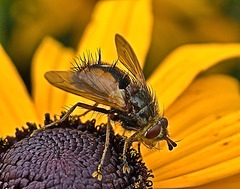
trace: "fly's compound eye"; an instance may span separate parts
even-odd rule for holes
[[[160,125],[156,124],[158,125],[153,126],[152,128],[147,131],[146,136],[147,139],[151,139],[156,138],[159,134],[161,130]]]
[[[165,128],[165,131],[168,125],[168,120],[166,118],[162,117],[159,121],[158,124],[157,124],[148,130],[146,134],[146,138],[149,139],[153,139],[157,137],[162,137]],[[159,133],[162,132],[161,134]]]

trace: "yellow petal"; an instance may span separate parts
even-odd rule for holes
[[[99,1],[95,8],[93,13],[92,20],[89,24],[85,31],[81,41],[79,45],[79,52],[81,53],[87,50],[95,53],[97,48],[101,48],[102,52],[103,60],[111,63],[117,59],[116,49],[114,42],[114,37],[116,33],[123,35],[126,39],[131,44],[134,49],[137,56],[141,64],[143,64],[150,44],[152,28],[153,19],[151,6],[152,2],[149,0],[145,0],[129,1],[123,0],[125,1]]]
[[[191,189],[215,189],[213,188],[222,189],[235,189],[239,187],[240,185],[240,174],[235,175],[230,177],[213,182],[209,183],[208,184],[195,187],[191,187]]]
[[[208,183],[216,180],[216,178],[219,180],[224,178],[229,177],[235,174],[239,174],[240,172],[240,157],[236,157],[236,158],[230,160],[214,166],[209,167],[205,169],[188,174],[178,177],[167,180],[154,182],[154,186],[158,188],[181,188],[185,187],[196,186]]]
[[[177,100],[174,104],[167,109],[166,114],[170,121],[170,133],[175,137],[181,138],[196,131],[201,128],[222,116],[226,115],[230,112],[236,111],[240,109],[239,82],[235,79],[231,77],[224,75],[211,75],[196,80]]]
[[[1,45],[0,48],[0,58],[1,66],[0,73],[1,79],[0,92],[1,90],[0,97],[0,108],[1,106],[0,113],[1,124],[0,131],[0,136],[13,135],[15,132],[15,128],[25,125],[27,121],[30,122],[37,122],[38,118],[34,106],[26,88],[22,80],[13,64],[8,56],[5,52]]]
[[[240,44],[202,44],[200,45],[186,45],[181,47],[177,49],[166,58],[164,62],[160,65],[150,77],[149,82],[156,91],[159,100],[161,105],[163,103],[166,108],[175,101],[178,96],[183,92],[192,81],[196,75],[212,66],[217,63],[226,59],[232,58],[240,56]]]
[[[203,137],[209,137],[206,139],[202,137],[195,137],[198,133],[193,134],[185,138],[186,142],[180,143],[178,152],[175,153],[178,158],[171,162],[167,162],[166,164],[162,166],[156,163],[157,168],[153,167],[155,170],[157,169],[155,176],[157,181],[161,180],[165,180],[176,177],[179,177],[186,174],[199,171],[204,169],[240,156],[240,148],[238,145],[240,139],[240,135],[239,133],[240,129],[238,129],[240,122],[235,122],[234,125],[229,125],[225,124],[228,128],[213,132],[210,134]],[[213,125],[207,126],[212,130]],[[219,127],[214,127],[218,129],[222,129]],[[238,135],[233,133],[238,132]],[[215,180],[219,179],[216,176]],[[199,134],[203,133],[201,130]],[[205,178],[198,178],[202,180]],[[217,137],[215,136],[220,135]],[[202,140],[204,141],[197,141]]]
[[[216,170],[219,168],[210,168],[218,165],[221,166],[226,162],[230,161],[240,155],[240,148],[238,144],[240,139],[239,128],[240,123],[239,118],[240,114],[239,109],[240,105],[239,90],[239,83],[234,79],[228,76],[222,75],[214,75],[197,79],[180,97],[177,102],[172,105],[167,111],[169,115],[170,124],[170,133],[174,133],[174,138],[183,139],[178,143],[178,147],[171,152],[165,149],[159,152],[156,151],[151,153],[144,150],[144,158],[149,168],[153,169],[155,177],[154,181],[163,183],[167,183],[175,179],[182,179],[182,184],[180,180],[176,180],[179,185],[177,187],[188,186],[193,186],[197,183],[203,184],[215,180],[237,174],[235,169],[229,171],[227,175],[223,172],[219,175],[214,172],[211,178],[198,176],[198,179],[195,178],[191,184],[189,180],[184,180],[186,174],[191,176],[195,174],[199,174],[203,171],[206,171],[205,175],[210,171]],[[176,187],[173,183],[168,187]]]
[[[178,147],[171,152],[165,150],[153,152],[147,156],[144,156],[144,159],[149,167],[153,169],[156,181],[163,180],[182,175],[188,173],[200,170],[213,165],[223,162],[240,155],[240,148],[238,144],[240,137],[239,131],[240,131],[239,125],[240,123],[239,118],[240,112],[236,112],[229,115],[223,117],[206,126],[191,134],[185,137],[178,143]]]
[[[169,125],[170,135],[177,140],[179,140],[221,117],[222,116],[229,114],[229,112],[233,112],[238,110],[240,106],[239,88],[239,84],[237,80],[231,77],[223,75],[213,75],[200,78],[193,82],[185,92],[178,98],[176,102],[169,107],[166,111],[166,116],[169,120]],[[145,156],[151,152],[147,150],[143,152]]]
[[[63,106],[66,105],[66,97],[67,93],[50,85],[44,77],[44,73],[51,70],[65,70],[65,71],[69,70],[71,66],[70,62],[73,61],[74,53],[72,49],[64,47],[52,38],[49,37],[44,39],[42,43],[37,50],[34,56],[33,61],[32,72],[33,90],[32,94],[38,111],[39,116],[41,116],[41,120],[43,120],[44,114],[48,112],[54,114],[59,114],[63,110]]]

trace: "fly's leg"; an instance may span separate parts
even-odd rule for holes
[[[93,110],[91,109],[89,109],[82,114],[77,117],[80,117],[84,116],[91,111]],[[98,106],[99,104],[100,103],[95,103],[92,107],[94,108]]]
[[[123,153],[123,171],[124,175],[126,172],[130,173],[130,169],[128,165],[126,156],[126,152],[128,148],[129,144],[130,141],[127,139],[124,144]]]
[[[102,175],[101,173],[105,157],[109,144],[110,130],[111,125],[110,124],[110,113],[108,116],[108,121],[106,131],[106,135],[105,144],[101,160],[100,164],[98,166],[97,171],[95,171],[92,175],[93,177],[97,177],[97,178],[100,182],[102,179]]]
[[[138,153],[140,154],[140,158],[142,158],[141,149],[140,145],[141,145],[140,141],[138,144]]]
[[[130,169],[128,165],[126,154],[127,151],[130,146],[131,146],[132,142],[134,142],[136,137],[139,132],[138,131],[136,132],[129,138],[125,140],[123,151],[123,173],[125,174],[126,172],[130,173]]]
[[[107,110],[103,108],[95,107],[98,105],[94,104],[93,106],[91,105],[86,104],[79,102],[78,102],[70,108],[62,118],[51,123],[39,129],[34,131],[32,134],[32,135],[39,131],[44,130],[48,128],[50,128],[55,125],[61,123],[66,120],[69,116],[77,107],[81,107],[87,109],[91,111],[95,111],[107,114],[111,113]]]

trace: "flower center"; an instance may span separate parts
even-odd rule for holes
[[[103,166],[102,172],[103,178],[101,182],[91,176],[99,164],[104,146],[105,140],[105,125],[95,127],[95,121],[88,121],[84,124],[78,119],[71,118],[53,129],[42,130],[17,142],[13,145],[9,147],[7,151],[0,153],[0,188],[9,188],[13,187],[20,188],[24,187],[37,188],[48,188],[52,187],[61,188],[86,188],[90,187],[101,188],[133,188],[138,186],[141,188],[150,187],[153,183],[147,178],[152,176],[144,165],[139,159],[140,155],[135,149],[129,149],[127,154],[128,162],[131,172],[128,174],[123,174],[122,169],[122,153],[124,141],[119,135],[114,135],[112,131],[110,138],[110,143]]]

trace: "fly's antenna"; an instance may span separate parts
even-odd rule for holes
[[[175,147],[177,146],[177,144],[169,138],[167,137],[165,137],[165,139],[167,143],[168,147],[170,151]]]

